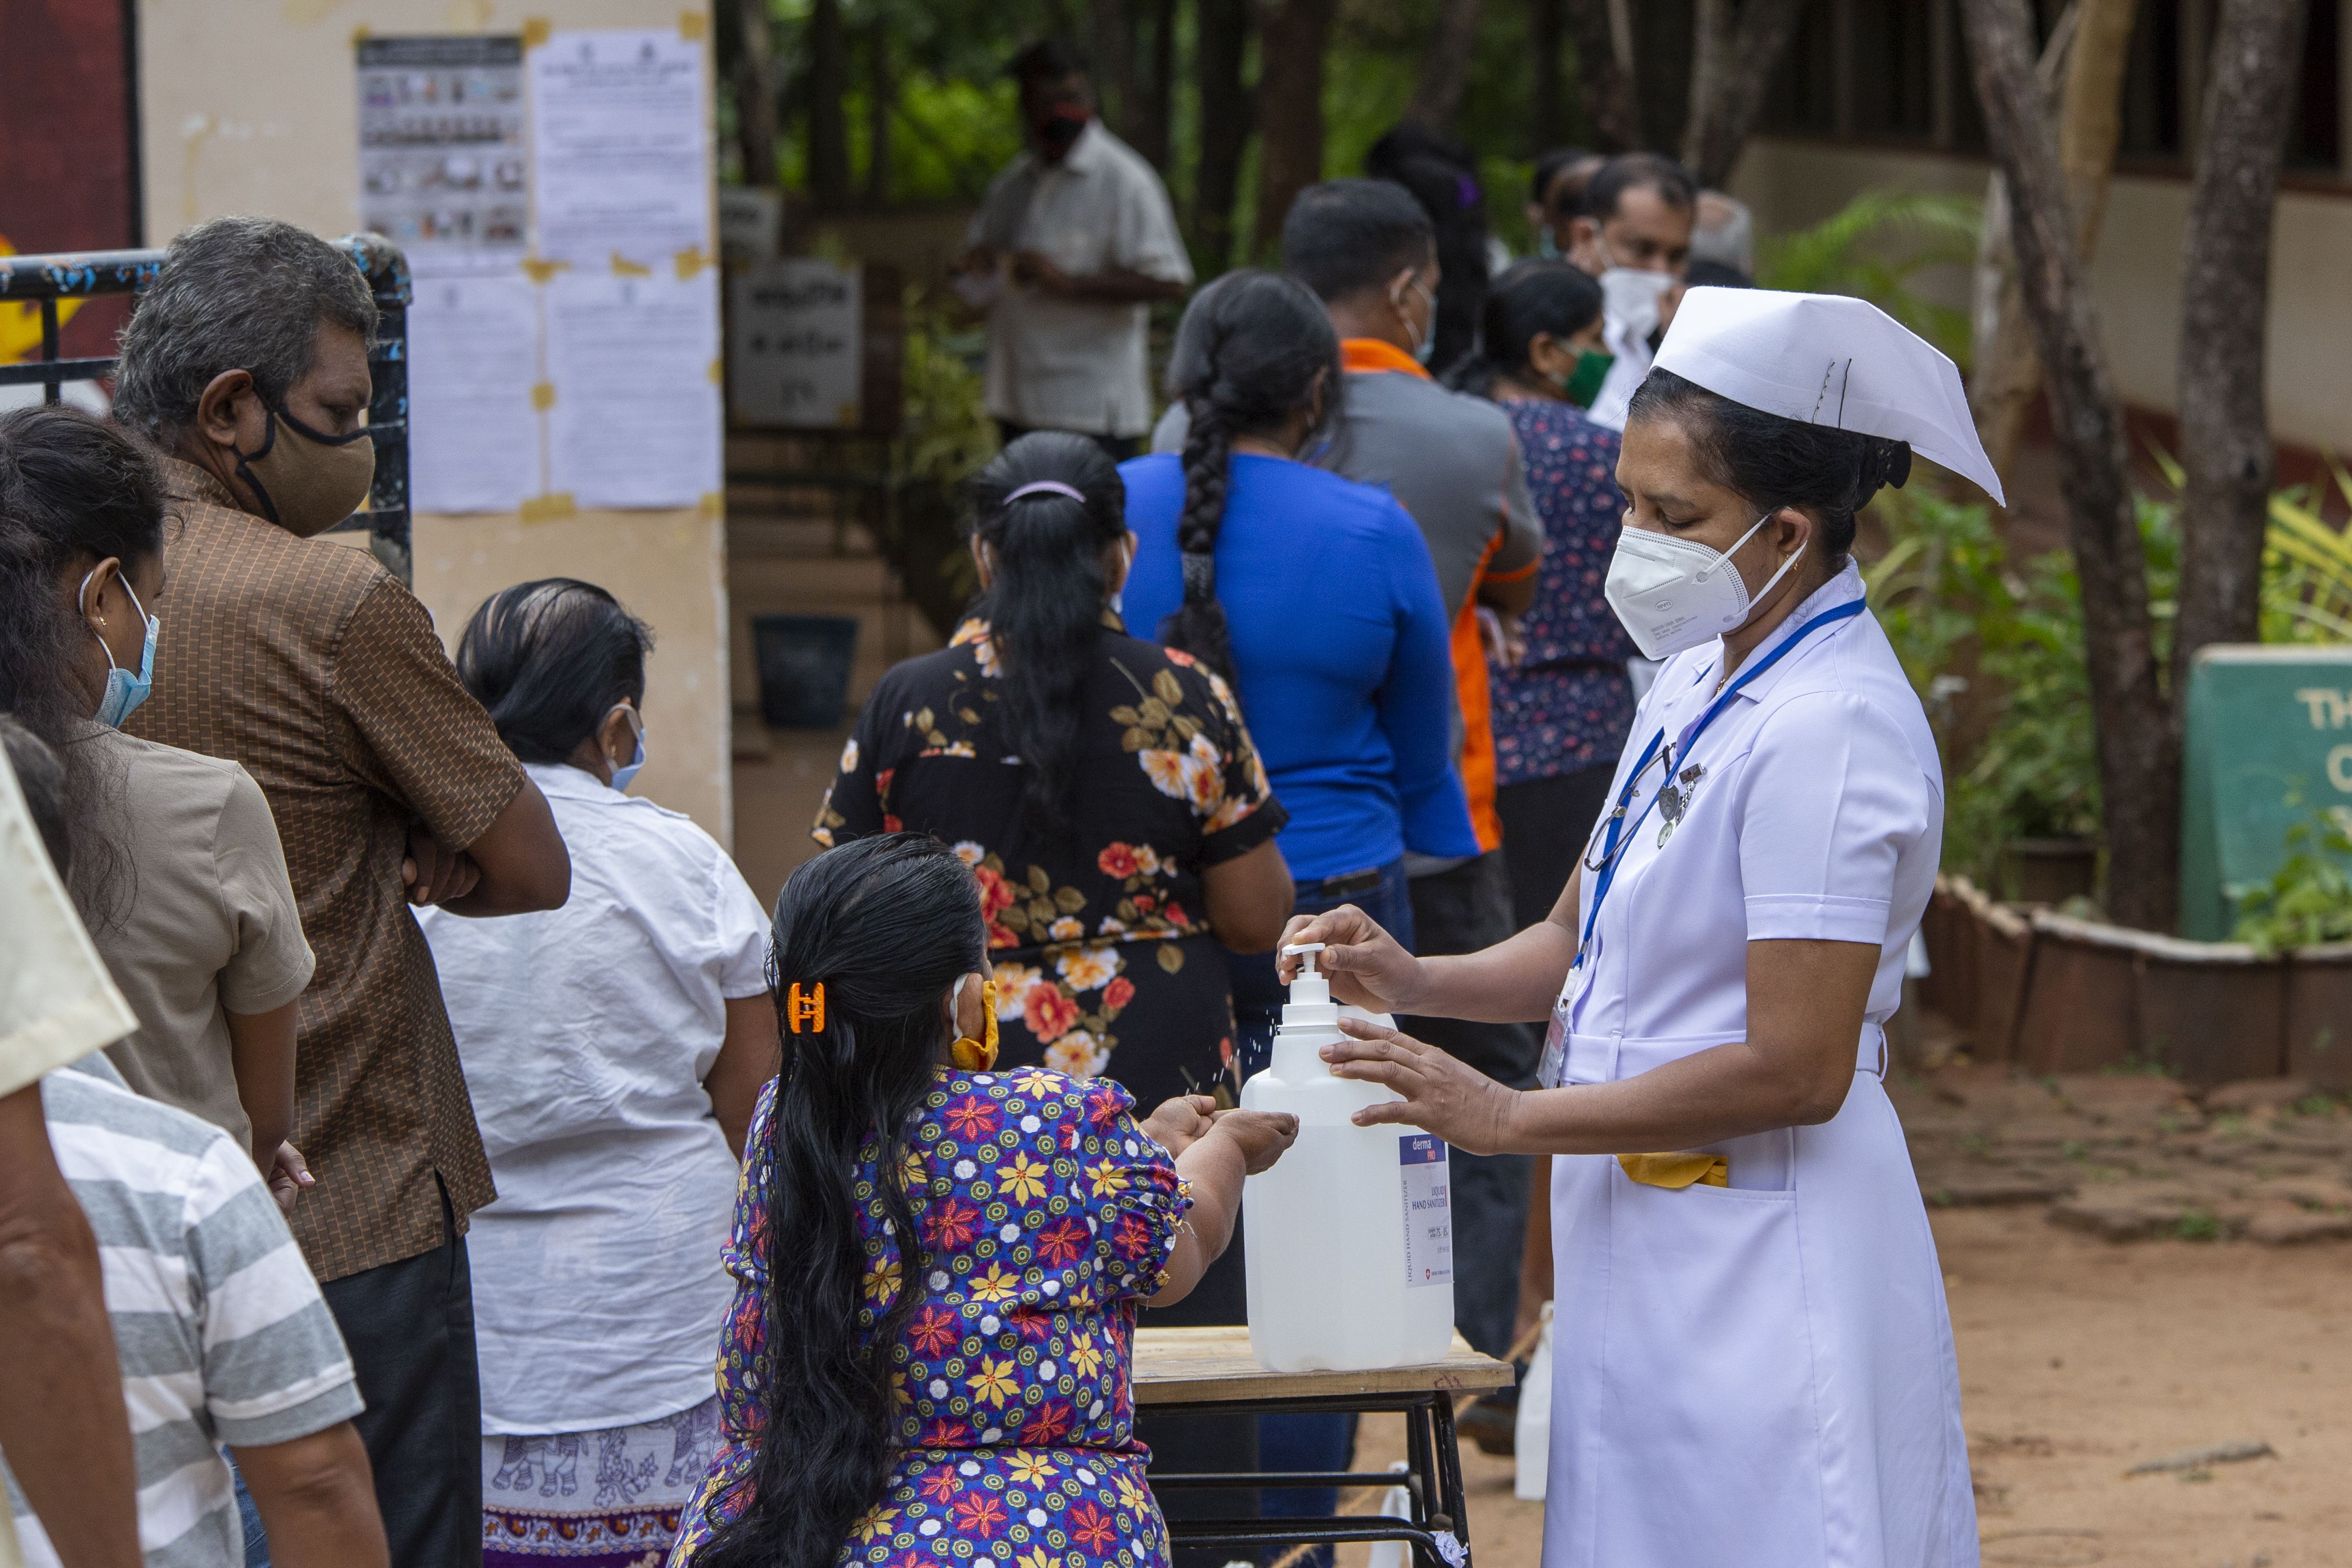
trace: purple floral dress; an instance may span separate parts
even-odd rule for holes
[[[845,1541],[836,1563],[903,1568],[999,1561],[1021,1568],[1166,1568],[1166,1530],[1144,1479],[1150,1452],[1132,1438],[1131,1354],[1137,1307],[1159,1289],[1191,1197],[1168,1155],[1130,1118],[1131,1098],[1117,1083],[1027,1068],[970,1073],[944,1069],[919,1115],[906,1176],[921,1242],[919,1301],[891,1353],[900,1451],[889,1483]],[[723,1334],[718,1371],[723,1447],[692,1501],[668,1564],[681,1568],[749,1501],[755,1442],[766,1420],[766,1396],[759,1389],[768,1299],[766,1161],[747,1160],[725,1263],[740,1284]],[[870,1333],[906,1284],[898,1240],[885,1231],[875,1144],[869,1143],[858,1176],[867,1262],[861,1322]],[[772,1136],[774,1083],[762,1092],[748,1142],[755,1152]]]
[[[1530,497],[1546,533],[1535,605],[1520,622],[1528,653],[1517,670],[1495,670],[1491,682],[1498,787],[1613,764],[1624,747],[1635,704],[1624,663],[1637,652],[1604,598],[1603,586],[1622,525],[1622,499],[1613,477],[1621,438],[1566,402],[1528,400],[1503,403],[1517,432]]]

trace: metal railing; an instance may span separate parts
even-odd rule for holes
[[[368,418],[375,453],[374,476],[366,507],[330,531],[368,531],[373,554],[405,582],[411,579],[406,313],[414,290],[401,250],[379,235],[356,233],[336,243],[368,279],[381,316],[370,358],[373,389]],[[64,382],[110,378],[117,363],[113,358],[61,359],[59,301],[143,292],[159,279],[168,254],[160,248],[0,256],[0,303],[38,303],[43,329],[40,359],[0,366],[0,386],[39,384],[48,404],[59,403]]]

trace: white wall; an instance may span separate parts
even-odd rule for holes
[[[2287,193],[2278,200],[2273,237],[2266,385],[2274,439],[2309,447],[2352,452],[2352,189],[2342,195]],[[2126,400],[2145,409],[2176,410],[2180,251],[2189,188],[2186,179],[2123,174],[2114,178],[2091,274],[2094,298],[2111,366]],[[1808,225],[1832,214],[1860,190],[1877,187],[1982,194],[1990,165],[1982,159],[1760,137],[1750,142],[1732,182],[1733,193],[1755,206],[1760,233],[1767,235]],[[1927,290],[1965,305],[1966,278],[1957,270],[1924,280]]]

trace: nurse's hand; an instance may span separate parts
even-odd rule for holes
[[[1301,964],[1298,956],[1280,954],[1279,948],[1295,945],[1322,943],[1325,950],[1317,956],[1318,971],[1329,977],[1334,999],[1376,1012],[1412,1012],[1423,977],[1420,962],[1363,911],[1350,904],[1317,915],[1296,915],[1288,922],[1277,946],[1277,976],[1286,986],[1295,978]]]
[[[1419,1127],[1475,1155],[1507,1152],[1506,1130],[1516,1097],[1513,1092],[1441,1051],[1387,1027],[1347,1017],[1339,1025],[1352,1040],[1321,1050],[1335,1077],[1380,1083],[1404,1098],[1357,1110],[1350,1119],[1360,1127],[1396,1123]]]

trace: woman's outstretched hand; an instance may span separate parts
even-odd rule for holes
[[[1356,1110],[1351,1119],[1360,1127],[1395,1123],[1419,1127],[1475,1155],[1507,1152],[1508,1129],[1517,1094],[1442,1051],[1388,1028],[1354,1018],[1342,1018],[1339,1028],[1351,1038],[1320,1051],[1337,1077],[1379,1083],[1404,1098]]]
[[[1334,998],[1375,1012],[1410,1012],[1422,978],[1420,962],[1358,906],[1346,904],[1320,915],[1294,916],[1286,926],[1277,948],[1295,945],[1322,943],[1325,948],[1318,956],[1318,970],[1328,976]],[[1286,985],[1296,978],[1301,960],[1296,955],[1280,954],[1277,958],[1278,977]]]

